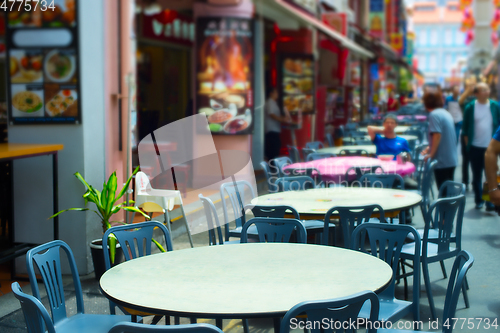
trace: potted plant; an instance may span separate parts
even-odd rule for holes
[[[97,210],[92,210],[100,217],[102,228],[103,233],[111,227],[111,223],[114,222],[125,224],[124,222],[118,221],[111,221],[112,216],[121,210],[139,213],[149,220],[149,216],[134,206],[127,206],[125,202],[118,203],[127,191],[133,176],[138,172],[139,168],[137,167],[117,195],[117,181],[116,172],[112,173],[107,181],[103,185],[102,191],[97,190],[86,182],[79,172],[76,172],[75,175],[80,182],[86,187],[86,191],[83,195],[85,202],[85,207],[90,202],[96,205]],[[96,279],[98,279],[105,272],[103,253],[103,245],[101,239],[91,241],[91,249]],[[109,252],[112,265],[115,261],[117,246],[116,238],[110,237],[108,241]],[[87,211],[92,209],[86,207],[84,208],[71,208],[60,211],[50,217],[50,219],[66,211]],[[160,251],[165,252],[164,248],[158,242],[153,240]],[[129,204],[134,202],[129,199]]]

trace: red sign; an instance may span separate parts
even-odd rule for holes
[[[142,18],[143,25],[142,26],[142,33],[143,37],[167,42],[184,44],[190,46],[194,43],[195,26],[192,18],[181,14],[176,11],[168,9],[156,15],[150,16],[143,15]]]
[[[327,25],[331,27],[336,31],[340,33],[345,36],[346,34],[347,36],[347,18],[346,13],[338,13],[335,12],[331,13],[326,13],[322,14],[322,21]]]

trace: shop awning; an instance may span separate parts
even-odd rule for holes
[[[350,39],[344,36],[331,28],[319,20],[307,14],[296,8],[292,5],[281,0],[266,0],[266,5],[271,6],[278,6],[289,14],[294,16],[300,21],[306,24],[313,26],[320,31],[331,38],[339,42],[342,46],[359,55],[366,58],[373,58],[374,54],[371,52],[360,46]]]

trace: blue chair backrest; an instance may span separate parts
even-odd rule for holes
[[[202,202],[204,209],[207,221],[209,238],[209,246],[214,245],[220,245],[224,243],[222,229],[220,225],[220,220],[219,220],[216,208],[211,199],[207,197],[205,197],[201,194],[199,194],[199,198]]]
[[[115,236],[123,251],[124,255],[126,261],[140,257],[150,255],[152,250],[154,228],[160,229],[163,233],[167,251],[172,251],[172,244],[169,231],[164,224],[156,221],[148,221],[145,222],[116,226],[109,228],[104,234],[102,240],[102,244],[108,244],[108,237],[112,234]],[[111,265],[109,251],[103,251],[106,270],[110,269]]]
[[[307,321],[313,323],[322,323],[325,319],[329,324],[333,322],[333,325],[324,328],[319,325],[314,325],[310,332],[313,333],[331,333],[333,332],[352,333],[356,331],[347,325],[347,329],[344,330],[344,323],[353,322],[357,322],[358,315],[365,302],[370,301],[370,315],[368,320],[372,323],[378,322],[380,304],[377,295],[371,291],[365,291],[360,293],[347,297],[330,300],[310,301],[306,301],[298,304],[293,307],[286,313],[281,322],[280,329],[280,333],[288,333],[294,328],[294,323],[298,323],[297,318],[301,315],[305,314]],[[367,328],[367,333],[374,333],[378,330],[374,328],[375,324]],[[333,330],[336,326],[343,328]]]
[[[195,324],[173,325],[172,326],[166,325],[146,325],[142,323],[135,323],[123,322],[115,325],[108,333],[223,333],[223,331],[216,327],[212,325],[206,324]]]
[[[420,160],[419,156],[420,158],[421,153],[428,145],[421,144],[414,146],[414,149],[412,149],[412,153],[411,155],[412,161],[417,169],[417,171],[423,161],[424,160]]]
[[[377,165],[373,166],[355,166],[348,168],[345,174],[345,178],[346,182],[359,181],[361,177],[365,174],[372,174],[377,172],[378,170],[382,174],[385,172],[381,166],[375,166]]]
[[[391,189],[399,189],[404,190],[404,180],[400,175],[396,174],[380,174],[371,173],[365,174],[359,179],[362,187],[382,188]]]
[[[368,152],[366,150],[360,149],[342,149],[339,154],[339,156],[368,156]]]
[[[448,180],[443,183],[440,188],[438,198],[454,197],[462,194],[465,195],[466,191],[466,185],[462,183],[452,181]]]
[[[300,162],[300,154],[297,148],[297,147],[289,145],[288,144],[287,148],[289,155],[289,156],[293,163],[297,163]]]
[[[324,148],[324,144],[322,142],[318,141],[314,141],[312,142],[307,142],[305,146],[307,148],[313,149],[318,150],[316,149]]]
[[[423,174],[421,178],[420,190],[422,194],[422,200],[421,204],[423,215],[425,216],[429,208],[431,197],[430,191],[432,190],[433,172],[437,162],[436,160],[432,160],[428,159],[424,166]]]
[[[307,156],[307,161],[311,161],[323,159],[328,158],[336,157],[336,155],[332,153],[312,153]]]
[[[431,204],[425,220],[425,224],[423,238],[423,250],[422,254],[426,255],[428,242],[437,243],[438,247],[438,254],[445,253],[449,253],[450,244],[453,240],[455,243],[454,247],[457,252],[461,250],[461,242],[462,228],[465,204],[465,197],[462,193],[461,195],[454,197],[438,199]],[[429,229],[437,229],[437,236],[430,240],[428,238]],[[454,237],[451,236],[454,232]]]
[[[279,157],[270,161],[271,175],[277,175],[275,176],[280,177],[284,176],[283,168],[294,163],[293,162],[289,157]]]
[[[27,329],[28,333],[56,333],[53,323],[46,309],[40,301],[40,300],[30,295],[26,294],[22,291],[18,282],[12,282],[11,288],[13,292],[15,297],[19,300],[24,316]]]
[[[278,188],[279,192],[291,191],[295,191],[311,189],[316,187],[314,179],[308,176],[290,176],[286,177],[278,178],[275,183]]]
[[[356,123],[348,123],[345,125],[345,129],[348,130],[357,130],[358,128],[358,124]]]
[[[285,214],[293,214],[295,219],[300,220],[300,216],[298,212],[293,207],[284,205],[275,206],[271,206],[247,205],[244,211],[251,210],[254,216],[257,217],[280,218],[285,218]]]
[[[307,160],[309,155],[316,152],[316,150],[311,148],[304,147],[303,149],[302,147],[302,155],[305,161],[306,160]]]
[[[302,222],[296,219],[277,218],[255,217],[246,222],[243,227],[241,233],[241,243],[248,243],[247,229],[253,224],[256,226],[259,242],[268,242],[273,243],[278,242],[285,243],[289,242],[293,231],[296,230],[297,240],[298,243],[307,243],[307,233],[305,227]]]
[[[364,223],[356,228],[352,234],[351,245],[351,249],[370,254],[386,262],[393,269],[393,275],[389,284],[379,295],[392,299],[395,297],[395,279],[398,272],[398,268],[402,248],[409,234],[412,234],[415,240],[415,250],[413,278],[413,284],[414,288],[413,295],[418,298],[420,285],[420,272],[419,268],[421,243],[419,234],[414,228],[408,225],[398,225],[382,223]],[[369,242],[369,248],[365,248],[367,238]],[[420,301],[414,299],[416,305]]]
[[[253,188],[249,182],[242,180],[234,182],[230,182],[222,184],[220,188],[220,194],[223,207],[224,219],[225,226],[225,231],[226,241],[229,237],[229,231],[228,226],[230,221],[227,203],[225,198],[228,197],[234,214],[235,219],[236,227],[241,227],[244,223],[244,217],[243,211],[245,204],[245,193],[250,193],[251,198],[255,198],[255,192]]]
[[[468,271],[472,266],[474,262],[474,257],[467,251],[460,251],[458,254],[454,262],[451,274],[449,280],[446,295],[443,314],[443,322],[453,323],[454,321],[458,299]],[[443,333],[451,333],[454,325],[443,327]]]
[[[334,145],[334,141],[332,133],[327,133],[326,132],[325,137],[328,143],[329,147],[333,147]]]
[[[67,318],[64,293],[61,264],[61,250],[65,253],[72,275],[75,292],[77,309],[77,313],[84,313],[83,297],[80,279],[73,253],[69,246],[64,242],[60,240],[54,240],[29,250],[26,255],[27,269],[33,296],[41,301],[41,298],[35,273],[34,264],[35,264],[42,278],[47,294],[49,301],[53,323],[56,327],[58,322]]]
[[[346,207],[332,207],[325,215],[325,224],[322,236],[322,245],[328,245],[328,228],[331,217],[334,214],[339,216],[340,222],[342,229],[344,241],[344,247],[349,248],[351,244],[351,236],[355,228],[360,225],[369,221],[374,213],[378,213],[380,221],[385,221],[385,216],[384,211],[380,205],[366,205],[368,206]]]

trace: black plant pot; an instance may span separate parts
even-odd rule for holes
[[[94,267],[95,278],[98,282],[106,270],[104,259],[104,255],[103,250],[102,241],[100,238],[95,240],[91,241],[90,245],[92,258]],[[115,263],[111,265],[112,267],[120,263],[124,262],[124,257],[123,252],[119,244],[117,244],[115,258]],[[107,250],[109,251],[109,246],[107,246]]]

